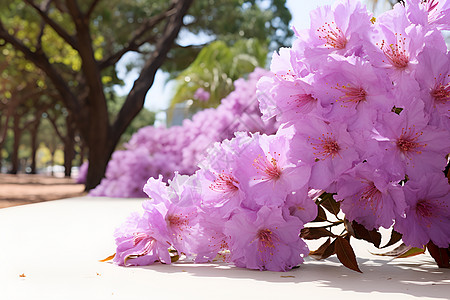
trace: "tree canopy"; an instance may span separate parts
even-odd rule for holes
[[[289,12],[285,7],[285,0],[264,1],[260,0],[195,0],[174,0],[170,1],[154,0],[23,0],[0,0],[0,43],[4,49],[12,51],[33,68],[40,69],[64,106],[72,117],[77,130],[88,148],[90,164],[86,184],[87,190],[95,187],[104,175],[107,163],[121,136],[132,121],[143,108],[145,95],[153,83],[156,71],[161,68],[176,74],[192,62],[203,45],[189,44],[180,44],[179,33],[201,34],[208,37],[209,41],[220,39],[231,45],[243,38],[253,37],[267,44],[271,41],[276,48],[290,35],[287,29],[290,18]],[[114,84],[120,83],[116,75],[116,65],[127,52],[139,53],[140,59],[137,64],[140,74],[116,115],[110,118],[107,94]]]

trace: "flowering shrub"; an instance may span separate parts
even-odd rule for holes
[[[83,162],[79,168],[78,175],[76,179],[76,183],[84,184],[86,181],[87,174],[88,168],[88,162],[86,161],[84,162]]]
[[[214,144],[199,165],[200,169],[192,176],[177,175],[167,185],[159,179],[150,178],[144,188],[150,199],[143,203],[143,215],[134,215],[116,233],[117,253],[113,261],[120,265],[142,265],[159,261],[169,264],[182,254],[198,263],[221,258],[240,267],[263,270],[286,271],[301,263],[306,254],[321,260],[335,254],[344,265],[360,272],[350,241],[351,237],[367,240],[379,248],[381,243],[380,227],[393,228],[390,241],[382,247],[393,245],[402,238],[404,244],[392,252],[397,256],[407,256],[424,252],[426,247],[441,267],[448,267],[450,232],[450,186],[444,172],[450,147],[450,57],[440,30],[450,28],[449,2],[408,0],[405,7],[399,4],[375,20],[358,1],[342,0],[311,12],[311,29],[296,32],[297,38],[292,48],[283,48],[272,57],[271,73],[258,81],[258,95],[264,120],[276,119],[283,123],[275,135],[236,133],[233,139]],[[327,238],[317,250],[310,252],[302,239]],[[344,226],[344,230],[333,230],[338,226]]]
[[[114,152],[106,170],[106,178],[102,179],[102,183],[89,193],[93,196],[124,197],[144,197],[147,195],[141,190],[149,177],[157,177],[162,173],[164,181],[172,178],[175,170],[182,174],[193,174],[197,169],[196,164],[203,158],[205,151],[212,143],[233,137],[233,133],[237,131],[262,132],[270,134],[275,132],[277,127],[274,121],[263,122],[256,97],[256,84],[260,77],[268,73],[268,71],[258,68],[249,75],[247,80],[241,79],[235,81],[235,90],[222,100],[220,105],[216,108],[207,109],[200,111],[193,116],[192,120],[186,119],[181,126],[174,126],[169,128],[148,126],[140,129],[125,146],[125,150],[121,150]]]

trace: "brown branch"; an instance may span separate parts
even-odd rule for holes
[[[78,43],[74,37],[72,36],[62,27],[48,16],[48,14],[44,11],[36,4],[35,4],[33,0],[25,0],[30,6],[34,8],[45,22],[61,37],[74,49],[78,49]]]
[[[144,35],[150,31],[150,29],[169,17],[175,14],[176,10],[172,4],[167,10],[159,14],[152,17],[145,22],[136,30],[132,33],[132,37],[129,42],[127,46],[119,50],[110,56],[106,58],[100,62],[99,67],[102,70],[117,63],[121,59],[123,55],[130,51],[135,51],[146,42],[150,42],[155,40],[155,36],[149,37],[141,41],[139,41]]]
[[[42,50],[42,36],[43,38],[46,23],[45,20],[42,20],[41,25],[40,32],[37,39],[37,45],[36,49],[38,49],[38,51]],[[49,0],[46,1],[48,2],[44,3],[43,4],[45,13],[46,11],[47,13],[50,6],[51,1]]]
[[[47,112],[47,117],[50,122],[55,130],[56,134],[57,134],[61,141],[64,141],[64,137],[58,127],[56,123],[56,118],[51,117],[50,113]]]
[[[80,107],[76,97],[71,91],[65,80],[63,78],[50,63],[49,60],[45,54],[41,52],[35,52],[31,50],[21,41],[14,36],[9,34],[0,19],[0,37],[16,49],[24,54],[25,58],[32,62],[39,68],[44,71],[49,78],[57,89],[69,110],[76,112],[80,112]]]
[[[168,53],[172,47],[175,40],[183,24],[183,19],[193,1],[194,0],[179,0],[175,2],[174,8],[176,12],[168,19],[162,35],[157,44],[152,56],[147,61],[143,68],[139,77],[135,81],[132,89],[126,99],[124,104],[118,114],[111,131],[113,135],[110,140],[111,143],[117,143],[121,135],[136,115],[141,111],[144,104],[146,94],[152,85],[157,71],[161,66],[166,58]]]
[[[85,15],[89,19],[91,16],[95,8],[100,1],[101,0],[93,0],[88,10]]]
[[[34,113],[35,118],[27,122],[23,125],[22,130],[29,129],[27,128],[37,123],[41,119],[40,116],[52,105],[48,104],[36,110],[35,115]]]

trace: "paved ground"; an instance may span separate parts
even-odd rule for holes
[[[80,184],[76,184],[74,180],[69,178],[60,178],[41,175],[30,175],[22,174],[16,175],[0,174],[0,208],[46,201],[80,196],[85,195],[84,190],[84,185]]]

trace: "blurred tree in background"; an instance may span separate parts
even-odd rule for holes
[[[176,104],[189,99],[200,100],[192,102],[191,109],[194,111],[209,107],[215,107],[220,104],[220,100],[233,91],[234,87],[233,82],[237,79],[251,72],[257,67],[264,67],[266,63],[268,52],[267,45],[256,39],[243,39],[238,41],[231,46],[222,41],[216,41],[203,48],[199,54],[193,62],[175,78],[176,84],[176,91],[171,101],[169,112],[169,116]],[[200,88],[209,93],[209,97],[207,101],[202,101],[199,99],[195,99],[195,93]]]
[[[59,126],[65,127],[65,134],[57,134],[65,143],[65,137],[73,140],[75,133],[85,145],[90,163],[86,184],[87,191],[96,186],[103,176],[111,154],[132,121],[143,108],[145,95],[153,83],[156,71],[162,69],[176,75],[192,63],[203,46],[215,40],[223,40],[229,47],[242,39],[254,38],[269,47],[278,48],[289,38],[291,32],[287,29],[291,16],[285,5],[285,0],[250,0],[175,0],[169,1],[149,0],[0,0],[0,41],[3,55],[24,62],[25,70],[31,73],[42,73],[45,79],[31,79],[10,77],[9,73],[2,72],[2,79],[17,87],[23,84],[31,86],[37,85],[46,95],[42,97],[31,97],[22,94],[19,98],[27,98],[34,107],[40,107],[40,103],[59,103],[64,110],[47,112],[46,116],[51,121],[52,116],[62,116],[68,123]],[[114,85],[121,83],[116,74],[116,65],[125,54],[131,52],[137,55],[134,65],[140,68],[140,74],[129,93],[116,109],[111,109],[110,105],[118,105],[108,96],[112,93]],[[0,142],[4,141],[5,127],[11,126],[11,118],[4,113],[13,101],[8,96],[14,88],[1,89],[6,95],[1,101]],[[184,35],[193,34],[204,38],[205,43],[180,43],[181,39],[177,39],[180,32]],[[67,152],[67,160],[72,155]]]

